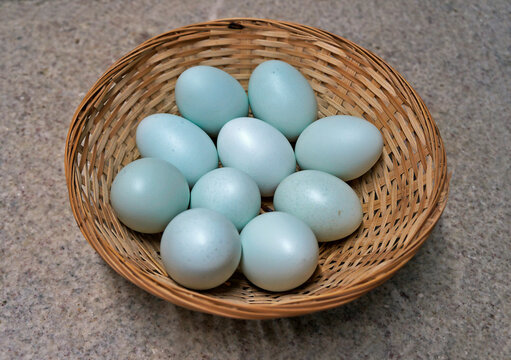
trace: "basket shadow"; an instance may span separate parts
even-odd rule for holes
[[[371,338],[383,339],[396,331],[393,327],[398,327],[402,330],[402,322],[415,318],[420,318],[419,305],[421,298],[433,296],[438,279],[453,272],[444,256],[448,245],[444,238],[442,217],[427,240],[413,259],[400,270],[387,282],[352,302],[336,308],[298,317],[267,320],[237,320],[196,312],[179,307],[153,296],[133,285],[130,299],[147,312],[146,323],[144,327],[150,333],[155,334],[172,324],[170,336],[180,343],[195,343],[199,341],[207,352],[221,353],[228,348],[236,352],[259,348],[263,344],[276,349],[287,349],[291,346],[302,347],[311,342],[319,343],[326,352],[328,348],[339,344],[340,338],[350,347],[361,345]],[[449,298],[449,287],[444,287],[442,296]],[[112,281],[119,281],[118,275],[112,275]]]

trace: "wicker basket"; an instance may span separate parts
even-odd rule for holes
[[[421,98],[399,74],[376,55],[343,38],[315,28],[287,22],[257,19],[236,18],[202,23],[179,28],[148,40],[113,64],[89,91],[75,113],[68,133],[65,157],[66,176],[71,206],[78,225],[87,240],[105,261],[120,274],[148,292],[186,308],[234,318],[256,319],[294,316],[334,307],[353,300],[387,280],[413,256],[431,231],[446,205],[448,180],[444,147],[438,130]],[[382,157],[370,172],[350,183],[362,200],[364,213],[362,226],[346,240],[320,244],[320,264],[310,280],[297,289],[282,293],[266,292],[251,285],[242,275],[237,273],[225,284],[209,291],[196,292],[182,287],[169,278],[162,265],[159,253],[159,235],[144,235],[131,231],[117,220],[109,202],[109,191],[112,181],[121,168],[140,156],[135,145],[135,129],[140,120],[151,113],[160,112],[178,113],[173,92],[177,77],[188,67],[201,64],[218,67],[233,75],[246,89],[251,71],[260,63],[269,59],[281,59],[296,67],[307,77],[318,97],[318,117],[340,114],[355,115],[369,120],[381,130],[385,144]],[[271,199],[264,202],[261,211],[270,211]]]

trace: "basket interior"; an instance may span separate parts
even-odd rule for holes
[[[288,292],[272,293],[254,287],[238,272],[224,285],[201,293],[207,296],[244,303],[283,303],[343,289],[370,278],[379,266],[397,258],[413,243],[416,231],[426,219],[428,207],[434,206],[440,173],[436,129],[424,114],[423,106],[410,91],[408,85],[369,53],[346,41],[341,41],[319,31],[253,21],[243,23],[242,29],[222,23],[209,26],[193,26],[155,38],[143,44],[113,66],[93,88],[77,113],[70,134],[70,143],[74,150],[70,164],[71,188],[77,202],[77,212],[101,246],[117,254],[132,271],[163,288],[181,288],[165,272],[159,254],[160,235],[144,235],[130,230],[117,220],[109,202],[109,192],[112,181],[121,168],[139,157],[135,142],[136,125],[146,116],[158,112],[179,113],[174,100],[174,86],[179,75],[187,68],[200,64],[218,67],[233,75],[247,89],[250,73],[261,62],[271,59],[280,59],[296,67],[310,82],[318,100],[318,118],[339,114],[363,117],[378,127],[384,138],[383,154],[375,166],[361,178],[349,182],[363,202],[363,223],[355,233],[343,240],[320,244],[320,260],[316,272],[303,286]],[[261,212],[270,211],[272,207],[271,199],[264,199]]]

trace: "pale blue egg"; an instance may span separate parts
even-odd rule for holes
[[[252,178],[245,173],[234,168],[223,167],[212,171],[202,176],[192,189],[191,194],[191,208],[206,208],[214,210],[224,215],[240,230],[253,218],[258,215],[261,205],[261,196],[257,185]]]
[[[296,170],[296,162],[293,150],[288,140],[276,129],[267,123],[254,118],[242,117],[230,121],[222,128],[218,136],[217,143],[219,158],[224,166],[236,168],[245,172],[257,183],[262,196],[272,196],[279,183],[287,176]]]
[[[312,231],[304,222],[289,214],[280,212],[273,212],[260,215],[247,224],[241,233],[242,253],[241,268],[245,276],[255,285],[268,291],[286,291],[299,286],[309,279],[317,266],[319,250],[317,241]]]
[[[162,236],[160,250],[163,264],[170,277],[180,284],[191,289],[204,290],[218,286],[227,281],[237,268],[241,257],[241,245],[239,235],[234,225],[223,215],[210,209],[198,208],[185,211],[174,218],[167,226]]]
[[[176,103],[181,114],[186,118],[199,126],[210,135],[216,136],[223,125],[231,119],[248,115],[248,98],[246,92],[238,81],[233,77],[220,69],[209,66],[196,66],[188,69],[181,74],[176,82],[175,91],[175,95]]]
[[[357,117],[342,115],[321,118],[307,127],[301,134],[296,143],[295,150],[297,162],[302,169],[311,169],[324,171],[334,175],[346,181],[359,177],[369,170],[377,161],[382,153],[383,145],[383,138],[378,128],[368,121]]]
[[[279,60],[269,60],[258,65],[251,75],[248,88],[248,94],[250,106],[255,117],[267,122],[283,133],[290,141],[294,141],[300,134],[317,116],[317,103],[313,89],[303,75],[291,65]]]
[[[178,168],[186,178],[190,186],[193,186],[200,177],[206,173],[218,167],[218,157],[215,145],[209,136],[200,128],[191,122],[179,116],[168,114],[161,113],[151,115],[143,119],[138,126],[136,132],[136,144],[142,156],[160,158],[169,162]]]
[[[143,158],[130,163],[119,172],[112,183],[110,197],[112,206],[119,219],[127,226],[134,230],[145,233],[157,233],[163,231],[169,222],[178,214],[188,208],[190,193],[186,180],[176,167],[163,160],[154,158]]]
[[[318,241],[323,242],[337,240],[347,236],[356,230],[362,222],[363,213],[360,200],[354,190],[342,180],[334,176],[324,172],[313,170],[304,170],[293,174],[282,181],[275,192],[273,202],[275,210],[286,212],[295,216],[307,223],[315,234]]]

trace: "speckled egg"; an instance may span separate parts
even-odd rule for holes
[[[323,242],[337,240],[347,236],[356,230],[362,222],[362,209],[360,201],[354,190],[342,180],[330,174],[314,170],[305,170],[294,173],[282,181],[275,192],[273,201],[275,210],[286,212],[293,215],[307,223],[315,234],[318,241]]]
[[[240,230],[253,218],[258,215],[261,205],[261,196],[257,185],[252,178],[245,173],[235,168],[224,167],[211,171],[200,178],[191,191],[191,208],[206,208],[214,210],[224,215]]]
[[[167,226],[162,236],[160,251],[164,266],[171,278],[180,284],[188,288],[200,290],[209,289],[220,285],[230,277],[238,267],[241,255],[241,245],[239,235],[234,225],[223,215],[210,209],[197,208],[185,211],[174,218]]]

